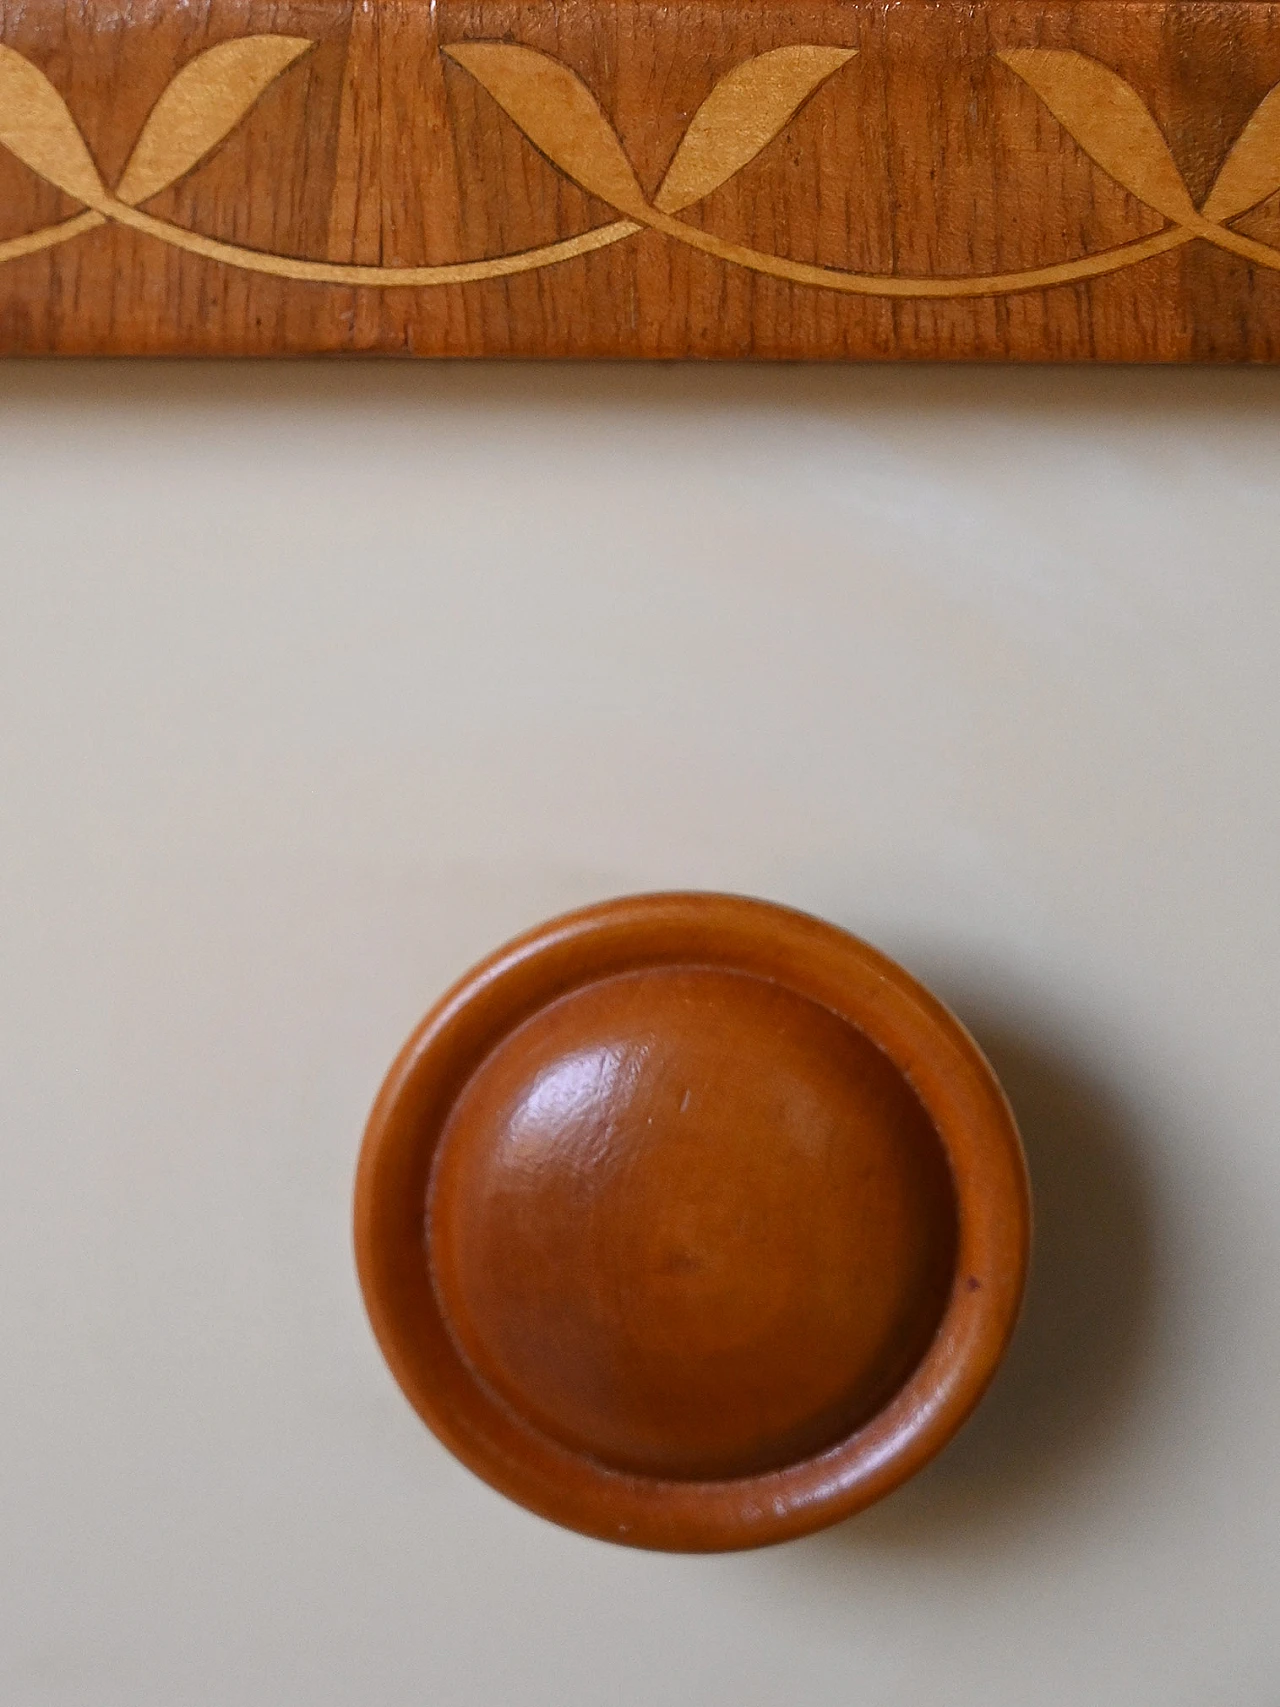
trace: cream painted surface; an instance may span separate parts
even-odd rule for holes
[[[0,1698],[19,1707],[719,1707],[1271,1707],[1280,1696],[1280,1048],[1280,481],[1280,373],[11,365],[0,371],[0,1076],[5,1168],[0,1208]],[[558,909],[613,893],[668,884],[742,889],[812,908],[869,936],[935,985],[987,1044],[1022,1116],[1040,1198],[1040,1259],[1025,1325],[1000,1385],[950,1453],[906,1491],[834,1533],[760,1554],[704,1559],[641,1555],[559,1533],[475,1483],[418,1425],[382,1365],[361,1315],[347,1239],[350,1176],[366,1105],[402,1036],[443,984],[505,935]]]

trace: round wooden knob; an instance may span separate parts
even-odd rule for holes
[[[606,1539],[673,1550],[711,1550],[773,1543],[836,1521],[889,1492],[942,1448],[980,1397],[1011,1335],[1025,1276],[1030,1216],[1024,1165],[1013,1118],[989,1066],[959,1023],[900,967],[842,930],[774,905],[727,896],[674,894],[621,899],[555,920],[503,949],[464,978],[423,1021],[392,1068],[368,1123],[356,1188],[356,1249],[366,1303],[381,1346],[406,1395],[445,1444],[493,1486],[552,1520]]]

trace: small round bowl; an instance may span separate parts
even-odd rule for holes
[[[840,929],[773,904],[706,893],[622,898],[551,921],[492,955],[443,997],[406,1044],[381,1090],[365,1135],[355,1192],[355,1244],[366,1305],[382,1350],[406,1396],[448,1449],[495,1488],[556,1523],[614,1542],[673,1551],[716,1551],[775,1543],[834,1523],[887,1494],[939,1452],[980,1398],[1009,1342],[1026,1278],[1030,1215],[1025,1166],[1013,1118],[989,1065],[960,1023],[898,965]]]

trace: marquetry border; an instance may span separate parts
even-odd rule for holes
[[[193,170],[223,143],[266,89],[316,45],[306,38],[258,34],[223,43],[199,54],[179,70],[151,111],[114,191],[105,185],[71,112],[45,75],[14,49],[0,45],[0,142],[39,176],[82,204],[83,213],[0,244],[0,263],[56,247],[111,221],[213,262],[298,282],[383,289],[473,283],[543,269],[620,242],[646,229],[735,266],[800,285],[861,296],[945,299],[1004,295],[1081,281],[1131,267],[1195,241],[1205,241],[1268,269],[1280,271],[1280,249],[1231,229],[1230,222],[1280,190],[1280,84],[1262,100],[1233,146],[1205,200],[1196,207],[1160,129],[1136,91],[1110,68],[1076,51],[1013,48],[997,57],[1027,84],[1097,166],[1167,222],[1160,232],[1057,264],[1007,273],[944,277],[866,274],[796,261],[722,238],[676,217],[734,176],[766,147],[819,88],[855,57],[856,49],[798,44],[752,56],[722,77],[694,114],[654,197],[647,199],[619,139],[589,87],[560,61],[528,47],[495,41],[463,42],[442,51],[476,80],[530,141],[565,177],[612,208],[621,217],[571,238],[520,252],[430,266],[378,266],[330,262],[265,252],[213,239],[145,212],[143,204]]]

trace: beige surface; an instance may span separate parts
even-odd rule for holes
[[[0,1018],[5,1187],[0,1203],[0,1697],[18,1707],[382,1707],[1025,1707],[1272,1707],[1280,1687],[1280,1462],[1277,803],[1280,792],[1280,373],[66,367],[0,372]],[[473,1482],[420,1428],[377,1357],[359,1307],[348,1246],[348,1183],[366,1105],[399,1040],[442,984],[504,935],[562,906],[667,883],[739,888],[810,907],[863,932],[936,985],[989,1046],[1023,1118],[1041,1199],[1040,1272],[1007,1375],[956,1447],[910,1489],[836,1533],[754,1556],[680,1560],[625,1552],[555,1531]]]

